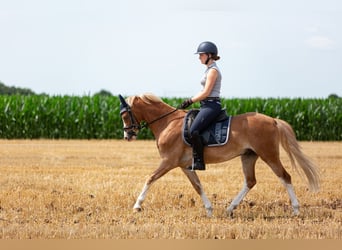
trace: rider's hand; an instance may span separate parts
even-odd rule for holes
[[[188,99],[184,101],[180,106],[181,109],[185,109],[191,105],[192,103],[193,105],[193,103],[192,99]]]

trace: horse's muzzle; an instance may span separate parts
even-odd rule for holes
[[[124,132],[124,139],[128,141],[136,140],[137,136],[136,132],[131,130],[126,132]]]
[[[125,136],[124,139],[128,141],[136,140],[137,136]]]

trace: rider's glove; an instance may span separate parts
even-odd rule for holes
[[[193,105],[193,103],[192,99],[188,99],[184,101],[180,106],[181,109],[185,109],[191,105],[192,103]]]

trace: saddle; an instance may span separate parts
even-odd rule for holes
[[[208,128],[204,130],[201,134],[202,139],[205,146],[220,146],[224,145],[228,142],[231,116],[227,116],[225,109],[222,109],[220,113],[212,124]],[[190,128],[193,121],[199,112],[199,109],[191,109],[184,118],[183,128],[182,133],[184,143],[191,146],[190,133]]]

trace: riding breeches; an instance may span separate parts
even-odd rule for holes
[[[221,105],[220,100],[202,100],[201,103],[200,109],[190,128],[190,132],[191,136],[195,134],[193,133],[199,134],[211,124],[219,114],[221,110]]]

